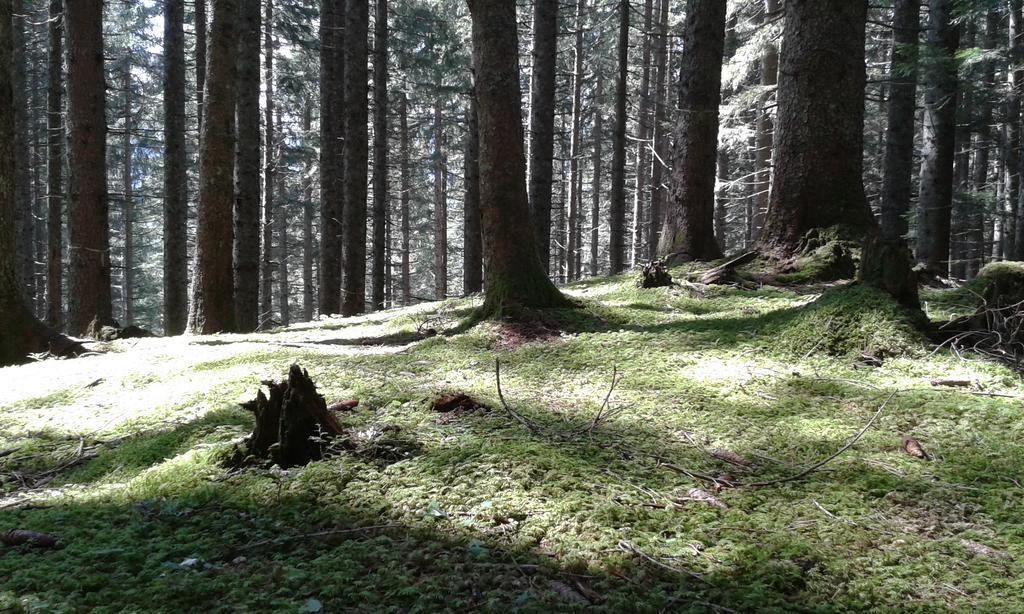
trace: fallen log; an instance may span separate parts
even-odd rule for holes
[[[717,285],[730,283],[736,280],[735,269],[751,262],[757,258],[758,253],[753,251],[745,253],[711,269],[701,274],[697,281],[702,284],[711,285]]]

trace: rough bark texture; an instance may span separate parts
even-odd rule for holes
[[[76,0],[65,4],[68,74],[67,78],[70,186],[69,285],[69,330],[75,334],[85,334],[94,320],[101,326],[112,322],[111,288],[111,263],[109,246],[108,203],[106,163],[105,82],[103,57],[102,0]]]
[[[134,321],[134,268],[135,264],[134,227],[133,158],[134,154],[132,140],[132,100],[131,63],[130,58],[126,58],[123,73],[122,95],[123,99],[124,127],[122,137],[122,187],[123,191],[122,210],[123,251],[122,256],[122,282],[123,322],[124,326],[131,326]]]
[[[958,46],[958,30],[952,23],[953,0],[931,0],[929,6],[928,42],[934,56],[932,65],[925,75],[926,90],[922,136],[922,159],[920,175],[919,219],[916,252],[917,260],[932,272],[945,276],[949,271],[950,228],[953,194],[953,170],[955,150],[957,83],[954,55]]]
[[[535,0],[533,20],[533,60],[530,114],[530,152],[529,203],[540,259],[545,271],[549,269],[553,172],[554,116],[559,0]]]
[[[0,337],[0,367],[25,361],[30,353],[46,351],[61,354],[80,351],[81,347],[46,327],[35,318],[22,300],[17,278],[14,226],[13,222],[16,204],[14,180],[15,171],[13,94],[11,66],[13,62],[12,23],[11,3],[0,3],[0,317],[4,323],[5,331]]]
[[[315,295],[314,288],[315,283],[313,275],[314,266],[313,229],[314,206],[313,199],[313,165],[311,161],[305,171],[303,181],[303,197],[302,201],[303,217],[303,321],[309,321],[313,319]],[[302,120],[304,147],[309,147],[309,140],[311,136],[312,120],[312,104],[308,99],[304,106]]]
[[[371,305],[374,310],[384,309],[385,304],[385,287],[386,225],[388,213],[388,161],[387,154],[388,130],[388,0],[376,0],[374,47],[374,119],[373,212],[373,258],[371,300]]]
[[[844,237],[861,240],[875,225],[866,200],[862,179],[865,70],[864,53],[867,0],[787,0],[780,63],[775,161],[769,211],[759,242],[762,251],[783,257],[791,255],[799,248],[801,237],[811,229],[839,226]]]
[[[60,330],[63,326],[63,277],[64,271],[62,254],[63,232],[63,176],[64,158],[63,91],[63,0],[50,0],[48,34],[49,46],[48,55],[47,108],[47,288],[46,320],[50,327]]]
[[[187,182],[186,117],[184,11],[184,0],[166,0],[164,17],[164,140],[163,284],[164,300],[164,335],[177,335],[184,332],[187,319],[188,270],[187,253],[187,209],[188,205]]]
[[[17,269],[19,283],[27,305],[31,307],[34,301],[34,252],[33,245],[34,223],[31,175],[31,154],[29,102],[27,96],[28,89],[26,78],[27,51],[25,41],[25,31],[26,21],[24,0],[11,0],[13,8],[13,37],[14,61],[12,74],[15,124],[15,192],[17,204],[15,212]]]
[[[208,23],[206,5],[209,0],[193,0],[194,6],[195,58],[196,90],[198,133],[202,133],[202,124],[205,114],[205,88],[207,65],[207,54],[208,50],[207,35]]]
[[[205,105],[199,156],[199,190],[195,263],[191,294],[188,329],[193,333],[208,334],[234,330],[233,275],[232,259],[235,143],[236,68],[238,0],[212,0],[213,14],[210,51],[208,58]]]
[[[629,24],[630,6],[628,0],[622,0],[619,4],[619,28],[617,50],[617,65],[616,86],[614,103],[615,113],[613,130],[611,191],[609,197],[609,242],[610,274],[620,273],[625,267],[624,240],[626,128],[627,118],[626,109],[628,70]]]
[[[1021,66],[1024,59],[1024,29],[1021,0],[1009,0],[1009,66],[1006,72],[1008,84],[1004,114],[1004,124],[1006,131],[1004,142],[1004,172],[1006,184],[1004,190],[1005,214],[1003,228],[1003,255],[1008,258],[1016,259],[1019,248],[1016,243],[1021,187],[1020,169],[1022,156],[1021,145],[1021,89],[1024,84],[1024,70]]]
[[[487,283],[482,314],[493,316],[514,315],[521,309],[565,306],[569,303],[548,278],[540,261],[533,230],[528,222],[529,216],[522,128],[515,4],[502,0],[469,0],[473,26],[473,61],[477,77],[478,113],[480,140],[480,184]]]
[[[271,0],[266,0],[265,34],[264,47],[265,56],[263,81],[266,92],[264,109],[263,185],[261,223],[261,236],[259,318],[261,327],[273,321],[273,299],[272,292],[274,271],[273,260],[273,243],[275,208],[276,163],[274,113],[273,37],[271,24],[273,5]]]
[[[651,180],[651,200],[648,224],[648,258],[652,259],[656,257],[662,222],[663,207],[667,194],[667,188],[663,182],[664,168],[668,161],[667,115],[668,105],[667,85],[669,36],[668,31],[669,7],[670,0],[660,0],[659,5],[658,35],[654,55],[656,67],[654,113],[652,130],[653,136],[654,156]]]
[[[345,92],[344,129],[345,138],[344,171],[345,192],[343,273],[344,285],[342,313],[348,317],[365,311],[367,203],[368,134],[367,128],[368,112],[368,50],[367,43],[369,16],[367,2],[353,1],[347,5],[345,25]]]
[[[567,250],[568,254],[567,269],[567,279],[572,280],[578,279],[580,272],[578,267],[580,242],[580,213],[582,206],[582,175],[580,167],[582,112],[582,84],[584,77],[584,24],[586,8],[586,0],[578,0],[576,8],[573,77],[572,120],[570,143],[570,177],[569,186],[571,191],[569,199]]]
[[[341,179],[343,167],[342,125],[344,46],[344,0],[321,0],[320,37],[321,41],[320,106],[321,153],[320,161],[321,195],[319,294],[320,314],[334,314],[341,312],[341,277],[343,248],[342,237],[342,223],[344,211],[343,185]]]
[[[433,135],[434,149],[433,156],[434,208],[433,212],[434,234],[434,286],[435,298],[439,300],[445,299],[448,292],[447,279],[447,265],[448,261],[447,248],[447,194],[446,147],[441,101],[438,97],[434,102],[433,125]]]
[[[912,185],[917,83],[918,42],[920,26],[920,0],[896,0],[893,21],[893,42],[890,65],[889,102],[881,204],[881,233],[887,240],[905,236],[908,229],[907,217],[912,193]]]
[[[469,110],[467,114],[467,130],[464,160],[464,181],[465,185],[464,208],[464,260],[463,264],[464,278],[464,294],[478,293],[483,290],[483,249],[481,231],[480,192],[479,138],[477,115],[477,105],[475,87],[470,90]]]
[[[400,197],[401,235],[401,280],[402,306],[411,305],[410,244],[411,233],[410,228],[410,206],[411,188],[410,161],[410,139],[408,121],[408,97],[404,91],[400,94],[399,103],[400,141],[400,171],[401,193]]]
[[[714,232],[715,189],[721,72],[725,35],[725,4],[719,0],[688,0],[684,36],[685,47],[680,82],[682,104],[675,134],[671,199],[665,212],[665,221],[660,238],[659,253],[668,257],[669,266],[685,261],[714,259],[722,256]]]
[[[260,237],[260,159],[261,153],[260,130],[260,59],[261,13],[260,0],[238,0],[240,12],[237,55],[238,87],[236,114],[237,138],[235,178],[234,239],[234,292],[236,327],[239,332],[253,332],[259,325]]]

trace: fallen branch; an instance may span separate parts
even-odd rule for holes
[[[703,583],[708,583],[701,574],[687,569],[675,567],[662,562],[624,540],[620,540],[618,544],[620,550],[634,555],[638,557],[642,560],[664,570],[674,573],[687,575]]]
[[[588,435],[591,435],[602,419],[607,418],[609,414],[605,414],[605,411],[608,406],[611,396],[619,381],[617,366],[613,365],[613,372],[611,384],[602,404],[597,413],[592,420],[587,431]]]

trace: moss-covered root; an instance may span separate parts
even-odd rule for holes
[[[520,269],[506,268],[500,275],[492,274],[488,276],[484,303],[477,315],[479,319],[494,318],[529,319],[531,310],[555,308],[571,308],[575,306],[575,302],[561,293],[540,268],[538,262],[538,267],[526,266]]]

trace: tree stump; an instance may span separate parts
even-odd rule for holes
[[[672,286],[674,281],[668,272],[665,260],[650,260],[643,268],[641,272],[641,276],[637,283],[639,287],[647,289],[652,288]]]
[[[241,405],[253,413],[256,421],[254,430],[245,443],[248,454],[259,459],[270,460],[284,468],[304,465],[322,458],[325,440],[343,432],[337,421],[329,412],[324,397],[317,393],[316,387],[305,371],[295,364],[290,367],[287,379],[281,382],[263,381],[269,392],[269,397],[259,390],[255,399]]]

